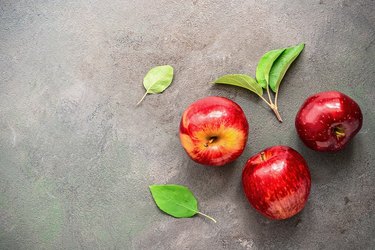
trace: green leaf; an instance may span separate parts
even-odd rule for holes
[[[166,213],[173,216],[177,218],[182,218],[191,217],[198,213],[198,206],[197,201],[192,192],[186,187],[179,185],[173,185],[152,185],[149,187],[155,202],[159,208]]]
[[[226,84],[241,87],[249,90],[255,93],[259,96],[262,96],[263,92],[262,87],[257,83],[255,79],[247,75],[243,74],[229,74],[221,77],[214,81],[215,84]]]
[[[196,199],[191,191],[187,187],[180,185],[169,184],[165,185],[153,185],[149,186],[152,195],[155,202],[159,209],[168,214],[174,217],[179,218],[188,218],[193,216],[198,213],[216,222],[213,218],[198,211],[198,204]]]
[[[141,103],[147,94],[154,94],[161,93],[172,83],[173,77],[173,67],[169,65],[162,65],[164,66],[159,66],[155,67],[150,70],[149,71],[144,78],[143,82],[144,88],[145,86],[146,91],[144,95],[141,100],[137,103],[137,105]]]
[[[276,93],[278,90],[281,82],[286,72],[292,63],[298,56],[304,48],[304,42],[293,47],[286,48],[282,54],[276,59],[273,64],[269,74],[269,84],[272,90]]]
[[[257,82],[263,87],[261,88],[266,88],[267,86],[267,82],[269,85],[269,73],[274,62],[284,51],[286,49],[276,49],[278,50],[273,50],[269,51],[262,56],[257,66],[256,72],[256,76]]]

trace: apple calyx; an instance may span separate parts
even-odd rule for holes
[[[337,139],[341,139],[341,138],[345,137],[345,129],[341,126],[335,126],[333,130],[335,135]]]

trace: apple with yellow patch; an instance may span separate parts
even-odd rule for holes
[[[233,161],[241,155],[246,145],[248,136],[249,126],[245,114],[239,105],[227,98],[215,96],[211,96],[196,101],[189,106],[184,112],[180,124],[180,140],[183,147],[192,160],[203,165],[216,166],[221,166]]]

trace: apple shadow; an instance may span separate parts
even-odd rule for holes
[[[295,140],[297,141],[297,146],[296,150],[304,157],[308,164],[312,178],[313,182],[319,183],[328,181],[332,178],[338,173],[342,171],[351,171],[352,165],[351,163],[355,154],[359,154],[363,151],[362,138],[361,136],[357,136],[352,139],[341,151],[335,152],[321,152],[315,151],[305,146],[298,136],[294,133]]]
[[[299,230],[309,231],[309,229],[316,219],[316,210],[314,213],[314,202],[310,194],[310,196],[303,210],[291,218],[284,220],[271,220],[261,215],[248,201],[244,194],[242,198],[238,200],[245,208],[245,215],[248,219],[245,226],[252,230],[256,230],[260,238],[265,239],[271,239],[275,243],[281,242],[285,245],[292,245],[296,238],[300,234]],[[364,147],[363,143],[364,137],[358,135],[352,139],[346,147],[339,152],[331,153],[318,152],[306,147],[295,132],[294,130],[291,136],[292,144],[297,151],[305,158],[309,166],[312,179],[312,195],[315,192],[314,187],[315,183],[325,183],[329,182],[340,172],[351,171],[352,164],[351,163],[356,154],[362,154]]]
[[[305,227],[304,218],[308,218],[308,215],[310,208],[309,202],[307,202],[304,209],[300,212],[294,216],[288,219],[280,220],[274,220],[267,218],[259,213],[248,201],[246,197],[242,191],[243,200],[241,200],[246,211],[243,218],[248,218],[246,221],[246,227],[248,227],[250,231],[256,230],[258,235],[262,239],[272,239],[272,242],[281,242],[285,245],[290,245],[287,243],[295,241],[294,236],[299,229],[300,231],[300,227]]]
[[[217,167],[198,164],[187,157],[179,176],[183,177],[182,183],[188,183],[190,187],[194,187],[195,192],[200,192],[204,197],[208,197],[209,199],[213,199],[213,197],[221,196],[225,195],[232,190],[237,183],[241,183],[241,177],[243,165],[246,160],[244,156],[240,156],[238,159],[233,162],[226,164],[227,165]]]

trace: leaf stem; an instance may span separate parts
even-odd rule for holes
[[[269,88],[269,84],[267,80],[267,84],[266,87],[268,96],[270,103],[265,102],[270,106],[270,107],[275,114],[277,118],[280,123],[282,122],[282,119],[280,114],[278,110],[277,104],[277,100],[278,92],[277,90],[275,96],[275,101],[273,104],[271,97]],[[264,98],[261,99],[265,100]]]
[[[147,90],[141,99],[136,105],[137,106],[142,102],[148,93]]]
[[[207,215],[203,213],[198,211],[197,213],[211,220],[215,223],[217,223],[217,221],[213,218],[212,217]]]
[[[278,94],[278,90],[277,88],[275,95],[275,99],[274,103],[277,108]]]
[[[266,87],[269,100],[271,105],[273,105],[273,104],[270,93],[269,88],[269,84],[267,80],[267,84]]]
[[[264,97],[259,95],[259,96],[272,110],[275,114],[279,122],[282,122],[282,119],[280,114],[278,110],[278,107],[273,103],[269,103]]]
[[[271,107],[271,103],[268,102],[263,96],[259,95],[258,96],[270,107]]]
[[[272,104],[271,108],[272,110],[275,114],[280,123],[283,121],[280,114],[278,110],[278,107],[274,104]]]

